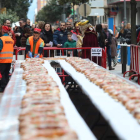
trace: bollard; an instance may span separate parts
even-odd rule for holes
[[[126,72],[127,58],[127,44],[123,44],[125,45],[121,45],[121,57],[122,69],[122,73]]]

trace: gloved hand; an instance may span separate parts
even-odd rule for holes
[[[39,55],[38,55],[34,58],[39,58]]]
[[[31,58],[32,58],[32,52],[29,52],[28,56]]]

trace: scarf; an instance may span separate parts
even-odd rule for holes
[[[44,34],[47,36],[48,40],[53,41],[53,33],[50,31],[48,31],[44,30]]]

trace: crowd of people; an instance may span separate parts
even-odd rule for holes
[[[116,35],[117,38],[119,39],[120,43],[124,43],[131,44],[131,25],[132,24],[128,23],[127,24],[125,27],[124,22],[121,23],[121,28],[119,33],[117,34]]]
[[[0,81],[0,88],[4,89],[6,86],[8,81],[7,72],[8,74],[10,69],[9,65],[11,64],[13,56],[14,51],[11,48],[15,46],[20,47],[26,47],[26,58],[30,58],[34,57],[39,58],[43,57],[42,53],[46,58],[47,56],[48,58],[46,50],[43,54],[43,49],[45,47],[55,47],[53,46],[60,48],[71,48],[94,47],[100,47],[104,49],[107,47],[107,53],[109,70],[113,70],[115,69],[111,66],[111,62],[113,59],[114,67],[115,67],[117,63],[116,59],[117,53],[117,44],[116,37],[114,37],[113,31],[108,29],[108,25],[106,24],[97,24],[96,26],[92,26],[89,22],[88,20],[81,20],[80,22],[76,22],[73,24],[70,22],[61,22],[59,27],[55,27],[50,24],[51,23],[46,23],[43,21],[39,21],[38,24],[30,24],[30,20],[22,18],[19,22],[19,27],[17,26],[16,25],[12,31],[11,25],[11,21],[8,19],[5,20],[4,24],[0,26],[0,37],[1,35],[0,42],[0,71],[3,77]],[[66,55],[69,56],[75,56],[84,57],[85,53],[84,54],[84,50],[79,49],[74,51],[70,50],[69,49]],[[87,58],[91,59],[91,50],[86,50],[86,58]],[[93,58],[92,61],[97,62],[97,58]],[[99,62],[98,64],[101,65],[101,61],[99,57],[98,63]],[[61,55],[60,54],[57,50],[57,55]],[[55,54],[51,54],[52,56]]]

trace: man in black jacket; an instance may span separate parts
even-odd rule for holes
[[[59,48],[63,47],[61,48],[63,48],[64,44],[67,40],[67,36],[66,23],[65,22],[61,22],[60,27],[60,32],[59,30],[55,31],[53,35],[53,39],[54,45],[58,47]]]
[[[18,31],[15,33],[16,39],[17,40],[16,45],[19,47],[21,47],[21,39],[23,36],[23,32],[25,28],[30,28],[26,23],[26,19],[22,18],[21,18],[19,22],[20,26],[19,28],[18,26]]]
[[[18,30],[15,34],[17,41],[17,46],[19,47],[23,46],[21,47],[25,47],[26,43],[26,41],[25,39],[24,44],[23,42],[23,38],[22,40],[23,36],[25,38],[25,34],[28,34],[30,34],[30,35],[29,35],[28,36],[27,38],[26,36],[26,39],[29,37],[30,36],[31,36],[31,31],[31,30],[30,26],[26,23],[26,19],[22,18],[21,18],[19,22],[20,26],[18,29]]]

